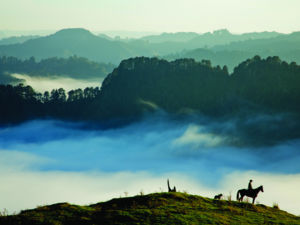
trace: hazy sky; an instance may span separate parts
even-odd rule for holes
[[[186,31],[205,32],[223,28],[226,28],[233,32],[238,33],[253,31],[271,31],[288,32],[300,30],[300,0],[0,0],[0,30],[56,30],[69,27],[82,27],[96,31],[119,30],[160,32],[164,31],[169,32]]]

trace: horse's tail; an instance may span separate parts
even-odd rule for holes
[[[238,190],[237,195],[236,199],[237,197],[237,201],[239,201],[240,197],[239,199],[240,191],[241,190]]]

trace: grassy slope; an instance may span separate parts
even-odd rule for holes
[[[62,203],[46,206],[35,208],[37,209],[23,211],[17,215],[4,217],[0,217],[0,224],[53,224],[57,225],[62,224],[103,224],[107,225],[112,224],[290,224],[300,224],[300,217],[297,217],[284,211],[262,205],[254,205],[247,203],[240,203],[233,201],[215,201],[211,199],[198,196],[179,193],[156,193],[143,196],[138,196],[125,198],[113,199],[109,201],[88,206],[83,206],[71,205],[67,203]]]

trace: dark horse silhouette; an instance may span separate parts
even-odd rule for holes
[[[238,190],[237,195],[237,199],[238,201],[242,201],[244,196],[247,196],[253,198],[252,204],[254,204],[255,200],[257,196],[260,191],[264,192],[263,187],[264,186],[261,186],[255,189],[242,189]]]

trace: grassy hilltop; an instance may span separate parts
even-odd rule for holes
[[[35,209],[22,211],[19,215],[5,216],[0,217],[0,225],[13,224],[28,224],[32,225],[45,224],[61,225],[82,224],[90,225],[95,224],[103,224],[107,225],[112,224],[290,224],[300,224],[300,217],[295,216],[279,209],[269,207],[260,204],[254,205],[247,203],[239,203],[235,201],[214,200],[199,196],[180,193],[156,193],[147,195],[114,199],[109,201],[87,206],[72,205],[67,203],[61,203],[39,207]]]

